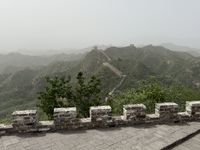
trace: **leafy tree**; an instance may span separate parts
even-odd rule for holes
[[[101,104],[100,98],[99,93],[100,95],[100,86],[101,82],[100,79],[99,79],[94,76],[91,77],[88,82],[86,82],[82,72],[79,72],[76,78],[77,80],[74,85],[71,81],[71,77],[69,76],[68,78],[55,76],[53,80],[51,78],[47,76],[46,77],[45,76],[46,82],[50,84],[50,86],[46,86],[44,92],[37,92],[39,101],[40,99],[40,104],[36,105],[39,107],[45,112],[49,119],[53,119],[53,112],[54,108],[64,107],[75,106],[77,109],[79,117],[80,116],[88,117],[89,115],[89,110],[90,106],[96,106]],[[64,98],[68,99],[66,104],[62,101],[58,100]]]
[[[168,98],[168,88],[163,85],[158,80],[155,76],[151,76],[148,80],[142,80],[138,82],[138,87],[136,91],[137,94],[141,94],[145,96],[146,98],[144,102],[147,107],[148,105],[147,110],[149,112],[153,112],[154,110],[155,103],[158,103],[166,101]],[[175,95],[171,96],[174,97],[174,96]]]
[[[78,111],[79,115],[86,117],[90,116],[89,115],[89,110],[90,106],[97,106],[101,104],[103,102],[101,102],[99,94],[100,94],[100,86],[101,82],[100,79],[99,79],[94,76],[91,77],[88,82],[84,83],[85,79],[82,72],[79,72],[76,78],[77,80],[77,82],[74,90],[72,93],[72,98],[70,101],[71,104],[76,106]]]
[[[71,95],[71,87],[69,83],[71,80],[71,78],[69,76],[67,80],[65,77],[58,78],[60,77],[56,76],[55,75],[54,79],[49,78],[51,77],[46,76],[45,78],[46,82],[50,84],[50,87],[48,86],[45,87],[45,92],[38,92],[37,94],[39,95],[38,98],[40,100],[40,104],[37,105],[37,107],[39,107],[45,112],[49,119],[51,119],[53,116],[53,112],[54,108],[65,107],[66,107],[63,102],[58,100],[59,98],[70,97]]]

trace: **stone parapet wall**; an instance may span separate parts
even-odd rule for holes
[[[63,130],[88,129],[105,127],[109,127],[125,125],[143,124],[154,123],[177,122],[195,121],[200,119],[200,101],[187,101],[186,104],[186,112],[178,112],[178,105],[175,103],[169,102],[171,103],[157,103],[155,107],[155,114],[146,114],[146,106],[142,104],[129,104],[123,106],[123,115],[119,116],[112,116],[112,110],[110,106],[96,106],[90,108],[90,118],[77,118],[77,113],[75,107],[67,108],[54,108],[54,120],[46,121],[38,121],[38,116],[36,110],[27,110],[17,111],[13,112],[12,117],[12,124],[0,124],[0,135],[11,133],[24,132],[52,131]]]

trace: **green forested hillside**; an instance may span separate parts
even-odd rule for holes
[[[175,81],[181,83],[185,86],[198,91],[200,87],[200,58],[195,57],[185,52],[174,52],[159,46],[148,45],[142,48],[137,48],[133,46],[129,46],[120,48],[116,47],[111,47],[105,50],[104,54],[99,50],[92,50],[82,59],[74,61],[65,61],[64,57],[61,61],[53,62],[46,66],[32,66],[21,68],[18,70],[4,72],[4,74],[0,74],[0,119],[4,118],[12,113],[13,110],[35,108],[37,101],[37,97],[36,92],[44,90],[45,83],[44,79],[45,75],[52,76],[56,75],[61,76],[72,76],[72,82],[79,71],[82,71],[87,78],[93,75],[100,77],[102,82],[101,89],[101,95],[103,100],[109,92],[118,84],[121,79],[116,74],[103,64],[105,62],[109,63],[123,73],[126,77],[122,85],[118,90],[122,91],[130,88],[137,87],[137,80],[146,79],[150,76],[156,76],[165,84],[171,84]],[[106,53],[108,57],[105,56]]]
[[[155,46],[149,45],[142,48],[131,47],[117,48],[113,48],[115,47],[110,48],[105,51],[110,57],[117,58],[121,58],[121,63],[120,60],[116,66],[119,66],[123,64],[123,65],[122,69],[129,68],[128,70],[130,73],[130,67],[129,65],[131,61],[141,62],[140,63],[140,65],[147,67],[146,68],[144,72],[145,74],[150,71],[152,74],[164,77],[172,78],[181,82],[187,86],[193,87],[196,88],[198,87],[199,80],[200,62],[200,58],[193,57],[193,56],[185,52],[174,52],[164,48],[160,46]],[[129,62],[123,63],[123,62],[126,58]],[[126,74],[128,73],[123,73]]]

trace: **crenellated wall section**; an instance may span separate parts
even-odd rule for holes
[[[109,127],[127,125],[144,124],[155,123],[178,122],[195,121],[200,119],[200,101],[186,101],[186,112],[178,112],[178,105],[172,102],[166,103],[157,103],[155,107],[155,114],[146,114],[146,106],[142,104],[131,104],[123,106],[123,116],[112,116],[112,110],[110,106],[104,106],[90,107],[90,118],[77,118],[77,113],[75,107],[67,108],[54,108],[54,120],[48,121],[38,121],[38,116],[36,110],[27,110],[17,111],[13,112],[12,117],[12,124],[0,124],[0,135],[12,133],[25,132],[51,131],[64,130],[87,129]]]

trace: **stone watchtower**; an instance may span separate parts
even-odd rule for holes
[[[93,50],[97,50],[97,46],[95,46],[94,45]]]

